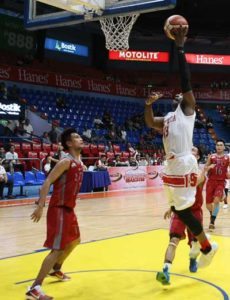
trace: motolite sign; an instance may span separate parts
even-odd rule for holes
[[[158,52],[138,51],[133,51],[129,50],[131,51],[109,51],[109,59],[111,60],[134,61],[153,62],[168,62],[169,60],[169,53],[167,52]]]
[[[217,65],[230,65],[230,55],[225,55],[203,54],[199,54],[187,53],[186,55],[186,59],[188,63],[193,64],[200,64]]]

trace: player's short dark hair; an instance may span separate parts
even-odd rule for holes
[[[77,131],[73,128],[68,128],[64,130],[61,135],[61,143],[64,149],[64,150],[68,150],[70,148],[67,145],[67,141],[70,141],[71,137],[72,132],[73,133],[77,133]]]
[[[218,142],[222,142],[225,146],[225,141],[222,139],[217,139],[216,141],[216,145]]]

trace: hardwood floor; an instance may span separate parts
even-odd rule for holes
[[[80,227],[82,243],[87,242],[114,237],[161,228],[167,229],[170,222],[163,219],[163,213],[167,210],[168,206],[162,190],[150,188],[145,190],[133,191],[123,191],[93,194],[87,195],[82,195],[77,204],[76,210]],[[0,249],[0,258],[8,257],[32,252],[38,249],[41,249],[45,238],[46,227],[45,223],[47,207],[44,210],[44,215],[39,223],[33,223],[30,219],[30,215],[34,209],[34,205],[28,205],[26,206],[8,207],[0,209],[0,242],[2,246]],[[230,236],[230,208],[224,210],[221,203],[221,208],[216,223],[216,227],[215,234],[222,236]],[[204,207],[204,227],[207,228],[209,221],[209,215]]]

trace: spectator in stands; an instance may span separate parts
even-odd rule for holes
[[[111,129],[114,124],[112,120],[112,118],[109,112],[105,111],[103,116],[102,119],[103,123],[105,127],[106,128]]]
[[[121,131],[121,137],[123,142],[126,142],[127,134],[127,133],[124,126],[122,126]]]
[[[83,140],[84,140],[89,143],[91,142],[92,134],[92,129],[88,128],[85,126],[85,128],[83,132],[82,131],[82,136]]]
[[[15,128],[15,133],[17,137],[23,138],[27,137],[25,135],[24,123],[23,121],[19,121],[19,125]]]
[[[58,133],[56,127],[57,126],[52,125],[51,131],[48,133],[51,143],[58,143]]]
[[[117,143],[115,142],[119,141],[119,139],[117,135],[115,130],[115,126],[112,126],[112,127],[109,131],[106,137],[106,138],[112,142],[113,143]]]
[[[139,166],[147,166],[148,164],[148,163],[145,157],[141,157],[139,154],[136,156],[136,160]]]
[[[50,144],[51,143],[48,132],[44,132],[42,136],[42,142],[46,144]]]
[[[26,119],[23,127],[24,127],[25,132],[24,136],[28,138],[31,138],[33,134],[33,128],[31,124],[30,123],[29,119]]]
[[[128,143],[127,146],[127,150],[130,154],[130,156],[132,156],[137,157],[135,156],[139,153],[138,152],[131,144],[132,143]]]
[[[52,157],[51,156],[47,156],[45,165],[44,166],[44,170],[46,175],[48,175],[51,169],[51,161]]]
[[[129,160],[129,165],[133,167],[136,166],[138,166],[138,162],[134,156],[131,156]]]
[[[145,155],[145,158],[149,166],[152,165],[153,165],[153,160],[148,153]]]
[[[1,146],[0,149],[0,158],[1,160],[5,159],[5,151],[4,147]]]
[[[9,120],[8,122],[8,126],[7,126],[11,133],[11,135],[13,135],[16,129],[19,125],[19,121],[17,120]]]
[[[4,199],[3,195],[3,191],[6,183],[7,183],[7,177],[6,172],[4,167],[0,165],[0,200],[3,200]]]
[[[119,167],[120,166],[129,166],[129,162],[128,161],[124,162],[121,161],[121,157],[118,153],[115,157],[115,160],[113,162],[113,166]]]
[[[157,158],[157,153],[155,152],[153,155],[153,165],[160,165],[160,160],[158,156]]]
[[[102,120],[100,118],[98,114],[97,114],[94,119],[93,124],[94,122],[94,126],[97,125],[100,127],[98,128],[104,128],[104,124]]]
[[[105,154],[102,154],[99,158],[95,164],[96,171],[97,170],[107,170],[108,165],[108,161]]]
[[[66,154],[63,150],[63,147],[60,141],[58,144],[58,148],[57,152],[51,157],[50,155],[49,157],[51,161],[51,170],[53,169],[57,162],[66,156]]]
[[[109,152],[113,152],[113,146],[111,141],[108,141],[108,143],[105,147],[105,153]]]
[[[5,158],[7,163],[9,167],[9,171],[12,173],[16,170],[14,169],[19,169],[22,173],[25,178],[25,170],[24,166],[18,159],[18,154],[19,153],[15,152],[15,147],[12,145],[11,145],[9,150],[6,154]]]
[[[5,169],[3,165],[2,164],[2,159],[0,159],[0,200],[4,199],[3,192],[4,191],[4,187],[8,186],[8,194],[7,198],[9,199],[13,199],[15,197],[12,195],[13,189],[13,184],[14,184],[13,180],[8,180],[7,174]]]

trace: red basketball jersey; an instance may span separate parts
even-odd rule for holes
[[[211,164],[215,164],[215,166],[214,168],[209,170],[208,175],[209,180],[226,180],[226,177],[230,159],[228,155],[219,156],[216,154],[212,154],[210,159],[211,163]]]
[[[72,159],[70,159],[70,166],[68,170],[62,174],[60,178],[59,178],[55,181],[52,195],[50,201],[50,206],[63,206],[71,208],[75,207],[77,195],[80,189],[82,181],[83,175],[83,170],[82,163],[79,161]]]
[[[198,185],[196,189],[195,202],[192,207],[192,210],[196,210],[201,209],[201,208],[203,204],[203,193],[202,195],[204,185],[206,180],[206,178],[203,182]]]

